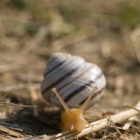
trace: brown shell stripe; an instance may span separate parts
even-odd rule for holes
[[[51,89],[57,84],[65,79],[66,77],[71,75],[80,68],[79,66],[77,67],[74,69],[73,69],[65,75],[52,84],[48,87],[43,90],[42,93],[42,94],[46,93],[49,89]]]
[[[77,79],[83,75],[95,66],[91,65],[90,67],[77,76],[67,83],[63,85],[64,86],[57,89],[58,91],[58,92],[64,88],[69,84],[73,82],[73,80],[74,82],[76,78]],[[63,94],[60,95],[63,96],[64,92]],[[79,69],[80,69],[80,68],[79,67]]]
[[[103,91],[105,87],[104,87],[95,93],[94,94],[91,99],[91,100],[101,93],[103,92],[101,91]],[[86,97],[84,100],[79,103],[79,105],[82,105],[87,99]]]
[[[103,74],[102,71],[96,78],[93,82],[93,80],[91,80],[85,84],[79,87],[68,95],[64,100],[66,102],[67,102],[73,97],[77,94],[78,94],[84,90],[86,88],[88,87],[86,86],[90,86],[90,88],[92,84],[96,82],[96,80],[100,78]]]
[[[48,71],[47,70],[44,74],[44,77],[50,73],[50,72],[54,72],[52,71],[59,67],[66,62],[64,61],[59,63],[53,67]]]

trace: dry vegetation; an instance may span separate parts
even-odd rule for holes
[[[59,127],[60,121],[60,112],[54,108],[48,106],[44,100],[40,97],[40,84],[43,78],[43,72],[50,55],[55,52],[65,52],[84,57],[88,61],[93,62],[99,65],[105,73],[107,80],[107,85],[104,97],[96,104],[85,112],[85,116],[90,123],[95,121],[131,108],[140,100],[140,30],[139,26],[140,20],[140,0],[116,0],[112,1],[108,0],[104,1],[100,0],[87,1],[83,0],[79,1],[73,0],[69,1],[63,0],[42,0],[38,1],[30,0],[1,0],[0,3],[0,140],[6,140],[10,139],[15,140],[39,139],[41,140],[62,138],[57,135],[60,131]],[[86,135],[78,139],[111,140],[140,140],[140,114],[130,119],[125,120],[116,124],[111,121],[105,128],[100,130],[95,133]],[[61,134],[67,137],[66,139],[71,139],[73,134]]]

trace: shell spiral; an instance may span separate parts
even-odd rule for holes
[[[106,85],[106,80],[104,75],[100,68],[96,65],[92,63],[87,62],[81,57],[77,56],[73,56],[69,54],[58,53],[54,53],[50,58],[47,66],[44,73],[44,78],[41,84],[41,91],[44,98],[50,103],[61,107],[61,104],[51,89],[55,87],[60,95],[62,97],[69,107],[74,108],[80,107],[84,102],[95,87],[97,87],[98,88],[96,92],[93,96],[89,104],[89,105],[93,104],[101,98],[104,92],[104,89]]]

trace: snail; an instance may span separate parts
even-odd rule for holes
[[[101,69],[96,65],[92,63],[86,62],[82,57],[78,56],[73,56],[69,54],[59,53],[54,53],[50,58],[47,66],[44,73],[44,78],[41,84],[41,92],[44,98],[45,99],[50,103],[55,105],[59,107],[63,107],[65,111],[61,113],[61,130],[63,131],[72,130],[80,132],[81,131],[88,125],[87,121],[85,120],[83,116],[83,112],[85,109],[93,104],[101,98],[104,92],[104,89],[106,85],[106,80],[104,75]]]

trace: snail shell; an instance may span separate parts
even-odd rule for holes
[[[102,97],[104,89],[106,85],[106,81],[105,77],[100,68],[96,65],[92,63],[87,62],[81,57],[77,56],[73,56],[69,54],[58,53],[54,53],[50,58],[47,66],[44,73],[44,78],[41,85],[41,90],[42,94],[47,101],[60,107],[62,106],[55,94],[52,93],[52,88],[56,88],[58,92],[63,99],[70,108],[77,108],[81,106],[95,87],[97,87],[97,91],[96,92],[91,99],[89,105],[92,105]]]

